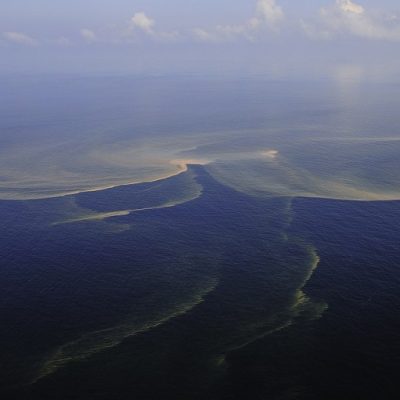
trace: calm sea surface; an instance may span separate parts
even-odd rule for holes
[[[66,77],[1,77],[0,126],[0,394],[3,399],[241,399],[395,399],[400,361],[400,156],[400,86],[345,80],[326,82],[272,82],[261,79],[222,80],[167,77],[139,78],[88,78]]]

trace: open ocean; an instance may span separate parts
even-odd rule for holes
[[[181,400],[274,399],[326,400],[349,399],[395,399],[400,358],[400,112],[400,85],[343,80],[327,82],[273,82],[260,78],[225,80],[183,77],[92,78],[66,76],[50,77],[0,78],[3,94],[0,105],[0,390],[1,399],[166,399]]]

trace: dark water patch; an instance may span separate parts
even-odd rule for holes
[[[367,203],[311,199],[259,198],[240,193],[215,181],[202,166],[191,166],[188,174],[170,178],[164,186],[159,182],[50,200],[0,203],[0,216],[4,217],[0,282],[2,289],[0,297],[3,324],[0,330],[2,349],[1,362],[8,367],[2,377],[2,391],[5,397],[23,399],[107,399],[111,398],[170,399],[300,399],[375,398],[380,392],[388,399],[395,386],[395,376],[400,354],[397,340],[399,299],[398,251],[400,207],[398,202]],[[168,201],[168,191],[174,200],[193,187],[201,187],[201,196],[173,207],[146,210],[99,221],[84,221],[56,225],[52,223],[83,211],[100,212],[127,206]],[[123,230],[109,230],[114,226],[126,226]]]
[[[400,359],[400,349],[398,340],[400,299],[399,294],[399,255],[398,251],[400,202],[377,202],[365,203],[324,200],[298,199],[293,202],[294,218],[291,230],[294,235],[300,233],[317,247],[321,260],[318,268],[304,290],[314,299],[324,299],[329,305],[322,318],[315,320],[301,320],[287,329],[269,336],[231,354],[228,359],[230,367],[230,383],[225,389],[226,398],[242,399],[248,398],[297,399],[393,399],[397,398],[397,372]]]
[[[226,370],[225,358],[228,353],[272,332],[287,326],[300,314],[316,308],[301,291],[318,260],[313,248],[307,243],[287,236],[286,231],[290,223],[290,199],[258,199],[236,192],[217,183],[200,167],[190,167],[203,194],[195,200],[169,208],[153,210],[112,218],[112,222],[82,222],[60,225],[45,224],[27,241],[18,240],[17,256],[3,251],[10,259],[1,285],[10,287],[1,300],[8,311],[3,343],[18,343],[19,353],[11,349],[3,355],[13,367],[6,386],[23,378],[36,382],[27,392],[43,398],[57,391],[57,396],[86,398],[88,391],[97,391],[99,367],[106,377],[100,398],[116,390],[141,396],[158,393],[171,398],[189,394],[189,389],[212,394],[214,386]],[[40,214],[40,202],[25,202],[15,214],[19,219],[34,204],[35,213]],[[112,233],[102,228],[116,223],[130,226],[127,230]],[[85,207],[96,207],[96,193],[85,194]],[[64,200],[44,200],[43,210],[48,210],[50,205],[63,205]],[[124,201],[135,201],[135,193],[127,192]],[[130,374],[123,389],[119,378]],[[105,204],[105,193],[100,193],[99,204]],[[158,376],[161,384],[151,384]],[[15,331],[22,337],[15,341]],[[129,382],[144,382],[138,386]],[[165,379],[174,383],[163,383]]]

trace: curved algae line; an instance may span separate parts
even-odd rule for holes
[[[7,198],[3,200],[18,201],[41,200],[56,198],[61,198],[69,196],[76,195],[83,193],[89,193],[112,189],[127,186],[139,184],[152,183],[158,182],[170,178],[178,176],[188,171],[189,164],[179,163],[177,164],[172,164],[178,167],[178,171],[162,176],[152,179],[147,179],[132,181],[124,183],[111,185],[101,186],[85,189],[79,190],[75,190],[67,191],[51,195],[46,195],[28,196],[21,198],[11,199],[13,198]]]
[[[200,197],[202,192],[201,192],[195,196],[195,197],[181,201],[173,202],[169,202],[159,206],[141,208],[137,209],[124,210],[105,213],[100,213],[92,214],[63,221],[54,223],[51,225],[57,225],[73,223],[85,221],[102,221],[112,217],[125,216],[135,213],[152,210],[171,208],[180,205],[185,204],[196,199]]]
[[[199,292],[194,294],[193,298],[184,303],[179,304],[165,315],[150,321],[140,324],[122,324],[118,326],[88,333],[76,340],[65,344],[58,348],[49,359],[45,361],[36,378],[29,384],[34,384],[40,380],[54,373],[68,364],[72,362],[83,361],[98,353],[117,346],[128,338],[148,331],[156,328],[166,323],[172,319],[185,315],[199,305],[204,302],[205,297],[214,291],[217,287],[219,283],[219,278],[213,278],[206,287],[202,288]]]
[[[71,219],[65,220],[60,222],[56,222],[51,225],[55,226],[58,225],[74,223],[84,221],[102,221],[109,218],[120,216],[126,216],[130,214],[133,210],[120,210],[122,211],[117,211],[105,213],[95,213]]]
[[[220,183],[238,192],[256,197],[273,198],[308,198],[347,201],[366,202],[395,201],[400,200],[400,191],[383,190],[363,188],[362,185],[357,187],[356,176],[352,178],[351,184],[344,183],[337,177],[323,178],[308,170],[299,166],[294,165],[287,159],[278,153],[274,157],[267,161],[276,167],[272,172],[272,181],[263,181],[259,179],[252,185],[243,184],[244,181],[235,179],[236,177],[217,170],[207,169],[211,176]],[[275,172],[286,174],[275,178],[273,177]],[[277,184],[281,188],[277,190],[274,188]]]
[[[191,196],[189,196],[185,199],[167,202],[158,206],[146,207],[135,209],[121,210],[109,212],[101,213],[97,213],[94,211],[88,214],[82,216],[53,223],[52,226],[81,222],[86,221],[103,221],[112,217],[125,216],[135,213],[153,210],[170,208],[191,202],[201,197],[203,190],[203,186],[197,183],[197,192]]]
[[[285,321],[284,321],[279,325],[266,331],[249,338],[248,340],[243,343],[228,348],[221,354],[217,355],[215,361],[218,366],[222,366],[225,362],[227,354],[234,351],[239,350],[255,342],[268,336],[281,331],[292,326],[296,317],[304,310],[300,308],[310,302],[310,298],[302,291],[311,278],[313,274],[319,265],[320,259],[315,248],[311,246],[308,246],[311,254],[311,260],[310,267],[307,272],[306,275],[298,288],[293,295],[293,301],[288,307],[286,311],[278,312],[277,316],[282,313],[288,312],[289,314]],[[322,314],[327,308],[327,303],[309,303],[316,307],[314,319],[320,318]],[[271,320],[266,322],[266,324],[271,323]],[[319,305],[319,310],[316,309]]]
[[[294,313],[294,317],[302,311],[301,307],[307,304],[311,300],[304,291],[305,287],[312,277],[320,262],[320,258],[315,247],[309,245],[308,248],[310,252],[311,258],[310,268],[307,272],[305,277],[300,286],[295,292],[293,296],[293,304],[289,307],[289,311]],[[314,311],[318,311],[313,318],[314,319],[321,317],[322,313],[327,309],[328,305],[325,303],[309,303],[312,305],[321,307],[317,310]]]

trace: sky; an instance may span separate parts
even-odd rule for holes
[[[396,79],[400,66],[400,1],[394,0],[155,0],[0,0],[0,74],[25,73],[142,74],[266,75],[279,78],[293,76],[310,78],[336,74],[354,79],[362,75],[372,79]]]

